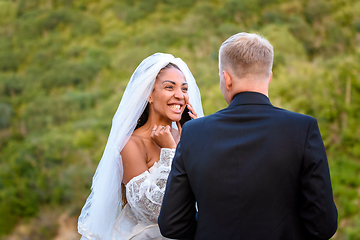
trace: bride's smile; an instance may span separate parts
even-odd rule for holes
[[[169,108],[171,109],[176,113],[182,113],[183,110],[182,106],[184,105],[181,103],[177,103],[179,104],[173,103],[175,104],[168,104]]]

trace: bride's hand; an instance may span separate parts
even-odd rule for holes
[[[187,107],[189,111],[188,113],[191,118],[193,119],[197,119],[197,114],[190,103],[187,103]],[[176,122],[178,129],[180,135],[181,135],[182,127],[180,123],[180,121],[178,121]]]
[[[176,148],[176,144],[174,139],[171,133],[171,128],[169,125],[165,126],[157,126],[156,123],[153,127],[151,134],[151,137],[154,142],[161,148],[167,148],[174,149]]]
[[[187,103],[187,107],[189,110],[188,115],[189,113],[189,116],[193,119],[197,119],[197,114],[194,109],[190,103]]]

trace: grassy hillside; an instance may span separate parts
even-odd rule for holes
[[[219,89],[217,53],[221,43],[231,35],[242,31],[257,32],[263,35],[273,44],[275,52],[274,75],[270,90],[270,98],[273,104],[291,110],[311,115],[317,118],[328,154],[335,200],[339,210],[339,230],[333,239],[360,239],[360,112],[360,2],[355,0],[180,0],[0,0],[0,236],[6,237],[18,223],[49,216],[47,221],[40,221],[27,237],[31,239],[51,239],[57,231],[58,226],[53,216],[55,212],[68,211],[77,217],[89,192],[92,176],[101,157],[111,125],[111,121],[130,76],[142,59],[156,52],[167,52],[183,59],[192,71],[200,87],[205,115],[210,114],[226,106]]]

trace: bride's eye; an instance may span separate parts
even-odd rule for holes
[[[173,88],[173,86],[169,85],[164,87],[166,88],[164,89],[167,89],[172,90]]]
[[[187,92],[189,90],[187,89],[189,88],[186,87],[182,88],[182,90],[183,92]]]

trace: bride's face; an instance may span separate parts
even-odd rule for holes
[[[182,72],[177,69],[172,67],[161,70],[155,82],[154,89],[149,99],[150,102],[152,102],[151,107],[154,113],[166,118],[172,121],[179,121],[185,108],[189,98],[187,93],[188,85],[184,76]]]

